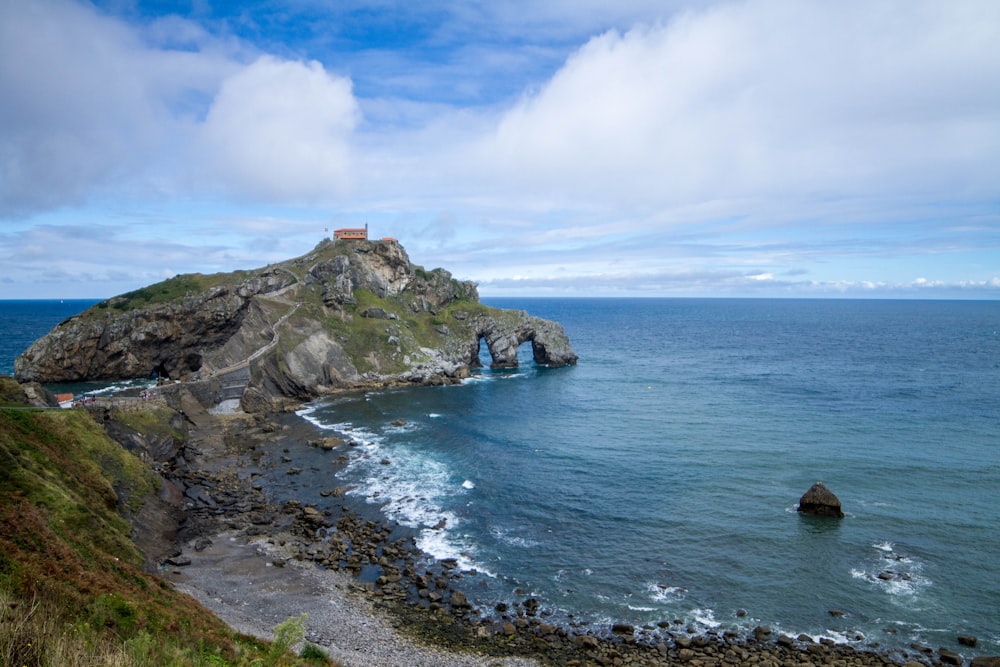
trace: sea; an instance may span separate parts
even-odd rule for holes
[[[467,595],[484,610],[534,595],[549,621],[602,628],[613,622],[747,633],[760,624],[779,632],[904,651],[913,644],[957,650],[966,656],[1000,654],[1000,301],[567,298],[483,298],[488,305],[518,309],[562,323],[580,359],[575,367],[547,368],[534,365],[530,342],[522,345],[518,369],[492,370],[485,345],[480,354],[485,366],[459,385],[394,389],[332,396],[304,405],[297,414],[320,429],[353,441],[347,464],[331,465],[340,454],[305,446],[285,454],[303,473],[273,476],[268,492],[330,507],[341,501],[320,496],[320,490],[347,485],[350,497],[408,528],[424,551],[437,558],[455,558],[466,571]],[[2,373],[12,369],[12,356],[82,304],[0,302]],[[796,511],[798,499],[819,480],[842,500],[844,519],[803,516]],[[975,649],[957,644],[959,634],[977,637]]]

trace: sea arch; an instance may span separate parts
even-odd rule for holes
[[[477,367],[481,365],[479,353],[483,340],[491,357],[490,368],[515,368],[519,367],[518,350],[522,344],[530,342],[535,363],[544,366],[561,366],[575,364],[577,359],[561,326],[556,323],[529,316],[525,313],[519,311],[515,320],[487,317],[479,322],[469,360],[470,366]]]

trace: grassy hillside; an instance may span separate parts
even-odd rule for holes
[[[139,460],[118,445],[84,412],[0,407],[0,664],[16,666],[133,665],[289,665],[330,664],[315,650],[308,651],[312,661],[287,652],[288,641],[271,644],[235,633],[188,596],[178,592],[167,582],[142,572],[142,557],[130,539],[130,525],[118,512],[134,510],[145,494],[157,491],[157,480]],[[298,628],[293,620],[282,628],[282,638],[293,638]],[[5,378],[0,388],[10,389]]]

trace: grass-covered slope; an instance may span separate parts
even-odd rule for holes
[[[111,440],[85,412],[10,407],[0,407],[0,664],[13,666],[136,665],[278,665],[308,664],[285,650],[236,633],[187,595],[179,593],[167,582],[142,571],[142,555],[130,540],[131,527],[119,512],[133,512],[145,494],[156,491],[157,480],[143,463]],[[1,383],[6,397],[10,382],[5,378]]]

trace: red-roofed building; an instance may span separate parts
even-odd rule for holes
[[[368,227],[366,223],[365,228],[343,228],[334,230],[333,236],[335,240],[367,240],[368,236]]]

